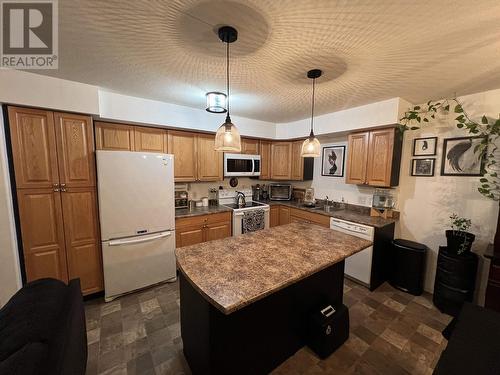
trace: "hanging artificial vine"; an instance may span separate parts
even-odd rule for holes
[[[485,137],[480,144],[476,145],[474,151],[477,154],[478,160],[484,160],[481,167],[483,176],[480,179],[481,186],[477,189],[481,194],[491,199],[498,201],[500,200],[500,166],[496,159],[498,147],[497,142],[500,135],[500,114],[498,119],[487,118],[484,114],[479,122],[472,120],[458,100],[455,98],[438,101],[430,101],[425,105],[417,105],[405,112],[405,116],[400,119],[400,129],[403,133],[408,130],[416,130],[427,124],[438,115],[446,115],[450,113],[452,108],[457,117],[454,120],[458,128],[467,130],[472,136],[483,136]]]

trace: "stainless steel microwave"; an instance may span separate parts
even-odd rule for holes
[[[232,154],[224,153],[224,176],[232,177],[235,176],[260,176],[260,169],[261,165],[260,160],[260,155],[236,154]]]
[[[268,191],[270,200],[291,200],[292,194],[292,185],[290,184],[269,184]]]

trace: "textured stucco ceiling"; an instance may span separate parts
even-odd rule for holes
[[[312,68],[324,69],[324,76],[317,81],[317,114],[326,113],[398,96],[415,103],[455,94],[460,95],[500,87],[500,1],[496,0],[343,0],[301,0],[218,0],[210,1],[59,0],[59,57],[59,70],[34,72],[96,85],[117,92],[195,107],[204,108],[206,91],[224,90],[225,72],[224,45],[218,40],[215,31],[219,25],[230,24],[239,30],[239,40],[232,45],[232,112],[238,115],[275,122],[286,122],[308,117],[310,110],[310,83],[305,77],[305,72]]]

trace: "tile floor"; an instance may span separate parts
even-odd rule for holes
[[[382,375],[403,374],[430,374],[446,344],[440,332],[452,318],[433,308],[430,295],[415,297],[399,291],[386,284],[372,292],[346,279],[344,302],[349,308],[351,329],[349,340],[331,356],[321,361],[307,348],[303,348],[276,369],[272,374],[378,374]],[[87,374],[146,374],[190,374],[189,368],[182,355],[182,342],[180,336],[178,282],[159,286],[126,296],[106,304],[101,299],[86,302],[88,345],[88,359]]]

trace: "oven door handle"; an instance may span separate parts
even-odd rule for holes
[[[255,161],[252,157],[251,161],[252,159],[252,169],[251,173],[253,176],[255,169]]]

